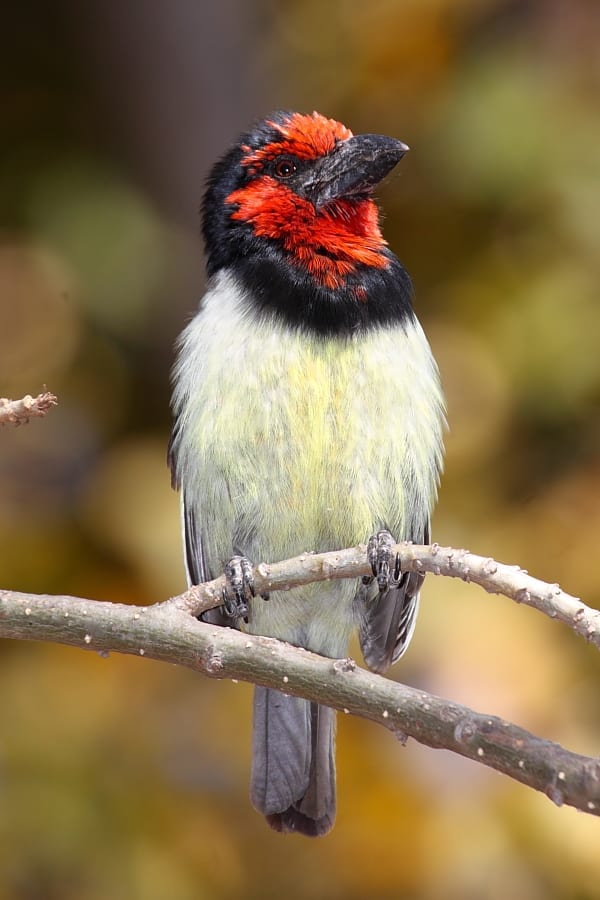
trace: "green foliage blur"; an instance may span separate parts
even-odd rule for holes
[[[169,374],[175,339],[203,293],[203,266],[197,214],[207,167],[241,129],[273,108],[317,109],[361,131],[398,136],[413,148],[380,192],[387,239],[415,279],[417,309],[440,364],[450,410],[446,473],[434,522],[435,539],[519,565],[599,606],[596,554],[600,526],[599,314],[600,252],[600,5],[588,0],[348,0],[327,4],[310,0],[245,0],[108,3],[13,3],[3,11],[0,69],[0,395],[17,397],[49,387],[61,401],[45,420],[0,433],[0,586],[148,604],[184,589],[178,510],[164,461],[169,428]],[[7,641],[0,644],[0,900],[217,900],[233,898],[410,898],[414,900],[592,900],[600,895],[599,820],[565,809],[485,768],[411,743],[405,748],[372,724],[340,716],[338,744],[339,819],[331,836],[317,842],[272,834],[248,802],[251,689],[141,660]],[[391,677],[511,720],[586,755],[599,752],[598,655],[561,625],[465,584],[429,577],[414,644]]]

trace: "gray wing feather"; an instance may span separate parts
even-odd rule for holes
[[[204,543],[197,510],[197,505],[191,503],[182,487],[177,471],[177,453],[178,423],[176,420],[168,448],[167,459],[171,472],[173,489],[181,489],[181,514],[184,549],[184,556],[188,586],[201,584],[214,577],[207,564],[204,549]],[[233,627],[233,621],[223,615],[220,607],[205,612],[200,616],[201,620],[217,625]]]
[[[201,584],[210,578],[208,572],[204,553],[203,542],[194,507],[189,504],[184,493],[182,497],[182,512],[185,562],[189,585],[196,585]]]
[[[186,568],[189,585],[196,585],[212,579],[215,575],[210,571],[206,561],[204,550],[204,543],[201,529],[199,525],[195,507],[187,502],[185,493],[182,493],[182,514],[183,534]],[[206,611],[199,616],[200,620],[208,623],[232,628],[236,628],[236,620],[227,617],[223,612],[222,606]]]

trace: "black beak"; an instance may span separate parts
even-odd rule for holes
[[[396,139],[379,135],[367,134],[353,137],[343,141],[314,168],[309,179],[305,181],[303,186],[305,194],[318,209],[337,199],[354,198],[369,195],[372,191],[396,165],[409,149],[407,145]]]

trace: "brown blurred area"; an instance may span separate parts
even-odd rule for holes
[[[413,150],[381,191],[386,236],[415,279],[417,309],[438,358],[450,408],[446,471],[434,524],[435,539],[518,564],[599,606],[595,553],[600,530],[599,315],[600,252],[600,6],[591,0],[375,0],[365,2],[154,0],[25,2],[3,9],[0,50],[0,395],[17,397],[49,387],[61,401],[45,420],[0,432],[0,586],[150,604],[184,588],[177,505],[165,464],[172,343],[203,293],[203,268],[197,213],[208,166],[242,128],[274,108],[318,109],[360,131],[388,133],[406,141]],[[338,743],[339,817],[332,835],[318,842],[272,834],[248,803],[250,687],[217,682],[147,661],[6,641],[0,644],[0,900],[208,900],[224,898],[353,898],[585,900],[600,896],[599,820],[552,806],[549,800],[483,768],[410,742],[406,749],[371,724],[341,716]],[[392,677],[511,720],[586,755],[599,753],[598,654],[561,626],[465,584],[428,578],[414,644]]]

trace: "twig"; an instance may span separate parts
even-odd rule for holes
[[[28,422],[30,418],[39,417],[43,417],[50,408],[58,404],[57,397],[52,393],[45,391],[34,398],[30,395],[27,395],[21,399],[17,400],[12,400],[8,398],[0,398],[0,425],[9,424],[23,424]]]
[[[186,666],[214,678],[233,678],[272,687],[378,722],[394,733],[403,744],[409,736],[430,747],[445,748],[496,770],[547,795],[556,805],[567,804],[594,815],[600,815],[600,760],[576,754],[496,717],[483,714],[358,668],[351,659],[331,660],[275,640],[201,623],[192,615],[218,604],[222,579],[150,607],[129,606],[64,596],[49,596],[0,591],[0,637],[58,642],[106,654],[112,650]],[[555,587],[551,588],[519,570],[461,551],[399,544],[404,566],[476,581],[488,590],[505,593],[562,620],[597,644],[599,614]],[[369,571],[364,562],[364,546],[336,553],[305,555],[283,563],[256,567],[256,590],[282,589],[303,583],[335,577],[355,577]]]
[[[459,578],[466,582],[476,583],[490,593],[502,594],[516,602],[533,607],[551,618],[559,620],[600,649],[600,611],[587,606],[577,598],[564,592],[557,584],[549,584],[529,575],[525,570],[462,550],[446,547],[400,543],[394,549],[400,555],[402,571],[415,571]],[[300,585],[337,578],[357,578],[370,573],[364,544],[353,548],[321,554],[305,553],[298,557],[271,565],[261,564],[255,568],[255,583],[257,594],[266,593],[272,590],[286,590]],[[171,603],[196,615],[220,604],[225,579],[221,576],[166,602]]]

